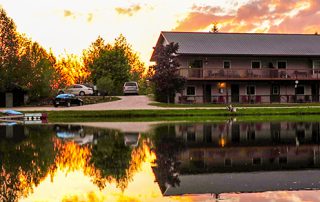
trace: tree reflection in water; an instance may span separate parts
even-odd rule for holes
[[[167,188],[161,185],[168,185],[174,187],[179,186],[180,182],[178,175],[179,171],[179,162],[177,158],[178,154],[183,150],[185,146],[182,139],[176,137],[175,125],[169,125],[165,126],[160,126],[156,128],[153,140],[155,148],[156,158],[155,162],[157,166],[153,168],[158,180],[159,180],[160,189],[163,191]]]
[[[3,132],[0,137],[0,161],[1,165],[0,186],[0,201],[16,201],[19,197],[24,196],[33,191],[34,186],[37,186],[45,177],[54,161],[55,152],[52,140],[52,131],[50,132],[42,127],[34,126],[28,128],[18,125],[13,126],[1,126]],[[13,136],[6,137],[4,132],[7,127],[7,130],[13,130],[14,132]]]
[[[53,182],[57,171],[60,170],[67,174],[74,171],[81,171],[86,175],[92,177],[92,182],[102,189],[109,183],[115,183],[121,190],[125,189],[146,158],[155,158],[151,157],[149,148],[150,142],[148,139],[138,140],[140,142],[134,147],[125,145],[124,138],[125,134],[115,130],[89,129],[84,130],[84,134],[94,134],[94,141],[89,144],[80,145],[69,139],[61,139],[56,136],[56,132],[54,126],[28,126],[28,127],[16,125],[13,137],[0,136],[0,161],[1,165],[0,188],[1,194],[0,201],[16,201],[20,198],[32,193],[34,188],[38,186],[45,178],[50,177]]]

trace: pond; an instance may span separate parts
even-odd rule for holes
[[[165,123],[137,123],[133,122],[121,123],[104,122],[96,123],[64,124],[26,125],[11,123],[0,123],[0,201],[320,201],[320,122],[243,122],[231,119],[223,122],[205,122],[189,123],[185,122]]]

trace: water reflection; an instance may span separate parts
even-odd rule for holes
[[[213,201],[217,200],[260,201],[291,201],[298,198],[313,201],[320,201],[319,194],[320,183],[318,179],[320,175],[319,123],[295,122],[267,122],[241,123],[233,121],[222,123],[166,124],[158,126],[148,133],[132,132],[125,132],[113,129],[102,129],[77,125],[33,125],[29,126],[12,124],[0,125],[0,161],[1,165],[0,196],[0,201],[186,201]]]
[[[217,196],[223,193],[280,191],[283,190],[296,190],[319,189],[320,183],[318,179],[320,163],[319,134],[319,123],[294,122],[240,123],[231,121],[226,123],[208,124],[184,124],[164,126],[162,130],[166,132],[175,141],[164,140],[176,145],[169,147],[175,150],[168,153],[156,149],[157,155],[158,167],[155,171],[157,180],[159,182],[162,192],[166,196],[172,196],[188,194],[201,194],[210,193]],[[169,164],[174,166],[167,168],[166,163],[162,163],[161,156],[165,155],[171,156],[164,158],[174,160]],[[165,142],[160,143],[156,147],[168,146]]]

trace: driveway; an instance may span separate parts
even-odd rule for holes
[[[10,108],[19,111],[55,111],[64,110],[62,111],[69,110],[101,110],[127,110],[148,109],[165,109],[163,108],[149,105],[152,101],[146,96],[140,95],[138,96],[120,96],[118,97],[122,99],[121,100],[110,102],[101,103],[88,105],[81,106],[63,107],[58,107],[56,108],[52,106],[53,107],[16,107]],[[0,110],[4,110],[9,109],[7,108],[0,108]]]

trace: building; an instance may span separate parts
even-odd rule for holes
[[[156,45],[165,45],[172,42],[180,44],[177,58],[180,64],[179,73],[187,78],[187,84],[182,93],[178,93],[175,98],[175,102],[180,103],[281,103],[304,102],[319,102],[320,58],[320,36],[313,34],[272,34],[236,33],[170,32],[161,32]],[[154,62],[154,52],[150,60]]]

